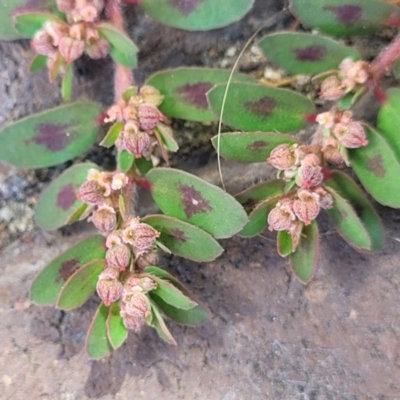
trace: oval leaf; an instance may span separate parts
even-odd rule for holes
[[[274,88],[259,84],[247,83],[238,83],[234,82],[229,86],[223,114],[222,121],[228,125],[240,130],[249,131],[278,131],[284,133],[291,132],[300,129],[306,122],[306,117],[315,111],[314,105],[309,99],[304,96],[289,90]],[[226,84],[220,84],[213,88],[207,95],[209,100],[210,106],[217,116],[220,116],[222,104],[226,89]]]
[[[96,286],[98,279],[98,277],[105,267],[105,262],[104,258],[99,260],[95,260],[84,265],[72,274],[65,283],[60,292],[56,303],[56,307],[63,310],[70,310],[82,306],[96,290]]]
[[[128,331],[123,322],[123,320],[120,314],[120,307],[118,302],[114,302],[109,308],[109,311],[106,323],[108,340],[114,349],[119,347],[123,344],[126,339],[128,335]]]
[[[259,45],[268,59],[292,74],[304,74],[308,75],[321,73],[333,69],[337,69],[339,65],[345,58],[349,57],[355,60],[360,60],[360,54],[355,50],[349,47],[345,46],[330,38],[308,33],[292,32],[281,32],[268,35],[261,39]]]
[[[247,212],[250,212],[258,203],[267,199],[273,197],[283,194],[285,186],[285,182],[281,180],[273,180],[269,181],[262,182],[247,189],[234,196],[242,205]]]
[[[159,108],[161,112],[169,116],[186,120],[195,121],[211,121],[216,119],[215,115],[210,109],[207,100],[206,93],[217,84],[227,82],[230,75],[230,71],[226,70],[206,68],[177,68],[156,73],[151,76],[146,83],[147,84],[156,87],[165,98]],[[238,81],[255,82],[254,78],[244,74],[236,73],[233,76],[233,81]]]
[[[187,0],[183,1],[177,0],[140,0],[141,7],[152,17],[163,24],[191,31],[203,31],[217,28],[225,26],[242,18],[250,9],[254,0],[239,0],[231,1],[221,0],[217,1],[213,0]]]
[[[201,262],[211,261],[220,256],[223,251],[223,249],[211,235],[204,231],[192,225],[172,217],[161,215],[150,215],[142,219],[142,222],[147,223],[161,233],[159,240],[162,243],[174,254],[188,259]]]
[[[317,28],[326,33],[338,36],[349,36],[357,34],[366,34],[381,28],[385,25],[390,25],[391,21],[394,21],[400,17],[399,9],[395,6],[379,0],[290,0],[290,9],[294,15],[300,19],[303,24],[309,27]]]
[[[63,21],[59,19],[56,15],[48,13],[31,12],[33,13],[25,13],[19,14],[15,16],[15,29],[20,33],[22,37],[25,37],[29,38],[33,37],[35,33],[41,29],[46,22],[52,21],[57,22],[63,24]]]
[[[326,189],[331,193],[335,206],[327,211],[340,235],[352,246],[357,250],[379,251],[382,250],[384,243],[384,231],[380,220],[377,214],[356,183],[344,173],[337,171],[333,171],[330,179],[324,182]]]
[[[40,54],[39,54],[35,56],[30,65],[29,71],[32,73],[38,72],[40,70],[46,67],[48,57]]]
[[[212,138],[212,143],[215,149],[218,151],[218,139],[219,141],[219,155],[232,161],[249,163],[254,162],[264,162],[269,157],[272,150],[279,145],[284,144],[294,144],[300,142],[294,138],[288,135],[268,132],[228,132]]]
[[[87,353],[91,359],[99,359],[104,357],[110,353],[113,349],[113,348],[108,338],[107,331],[107,324],[106,326],[109,311],[108,307],[101,303],[94,317],[87,333],[85,346]]]
[[[247,217],[245,212],[239,203],[231,196],[218,187],[206,182],[195,176],[179,170],[164,168],[159,168],[151,170],[147,175],[147,178],[150,182],[153,199],[164,213],[190,223],[204,230],[217,238],[225,238],[230,237],[239,231],[247,221]]]
[[[399,136],[400,116],[399,112],[400,108],[400,89],[396,88],[390,88],[386,93],[386,102],[382,106],[379,111],[377,121],[377,127],[379,132],[381,133],[399,161],[400,163],[400,145]]]
[[[55,259],[42,270],[33,282],[30,294],[30,298],[33,302],[44,305],[52,305],[56,303],[60,291],[71,275],[85,265],[95,260],[104,259],[106,250],[105,247],[105,240],[101,235],[97,235],[88,238],[77,244]]]
[[[135,156],[125,150],[121,150],[123,151],[118,152],[117,159],[118,169],[125,173],[128,173],[132,167],[135,161]]]
[[[73,83],[74,72],[73,69],[73,63],[71,63],[66,66],[66,70],[62,80],[61,92],[64,102],[71,102]]]
[[[37,224],[43,228],[49,230],[54,230],[66,224],[70,219],[72,215],[82,207],[84,203],[76,197],[81,185],[86,181],[89,169],[98,167],[91,163],[86,163],[75,165],[65,171],[50,184],[40,195],[36,208],[34,217]]]
[[[304,226],[302,232],[299,243],[295,252],[290,255],[290,260],[291,268],[297,278],[304,284],[308,283],[313,277],[316,271],[319,254],[319,240],[318,227],[316,222],[314,219],[309,226]]]
[[[277,248],[278,254],[282,257],[286,257],[293,252],[293,244],[291,235],[286,231],[278,231],[277,238]]]
[[[367,137],[369,143],[367,146],[348,150],[349,159],[354,170],[366,191],[370,193],[375,200],[382,204],[395,208],[400,208],[400,192],[392,189],[397,186],[397,184],[400,174],[400,162],[396,157],[393,148],[387,141],[385,137],[375,130],[368,126],[365,126]]]
[[[5,162],[19,167],[30,168],[41,168],[59,164],[80,155],[94,144],[99,133],[99,128],[95,123],[102,111],[100,104],[85,102],[65,105],[24,118],[6,127],[0,131],[0,138],[2,145],[0,149],[0,159]]]

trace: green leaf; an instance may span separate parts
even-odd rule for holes
[[[281,180],[271,180],[269,181],[265,181],[255,185],[235,195],[235,197],[242,205],[246,211],[246,212],[250,212],[258,203],[272,197],[283,195],[284,191],[285,183]]]
[[[177,343],[168,329],[161,315],[157,306],[154,302],[151,302],[151,306],[153,317],[151,324],[156,330],[159,336],[165,341],[170,344],[177,345]]]
[[[37,72],[45,67],[46,67],[47,61],[47,56],[46,56],[39,54],[35,56],[30,65],[29,71],[32,73],[33,73]]]
[[[100,143],[101,146],[108,148],[112,147],[117,139],[124,126],[124,121],[118,121],[112,125],[103,139]]]
[[[54,230],[66,224],[75,213],[81,208],[84,203],[76,197],[81,185],[86,181],[89,169],[97,168],[96,164],[88,163],[76,164],[65,171],[50,184],[40,195],[35,211],[35,220],[38,225],[47,230]]]
[[[56,307],[63,310],[69,310],[77,308],[83,305],[95,291],[98,279],[98,277],[105,267],[105,260],[103,259],[92,261],[84,265],[72,274],[65,283],[61,289],[56,303]]]
[[[292,136],[271,132],[228,132],[226,133],[222,133],[219,137],[219,155],[232,161],[249,163],[254,162],[264,162],[269,157],[272,150],[279,145],[284,144],[294,144],[300,142]],[[218,136],[214,136],[212,139],[212,143],[215,149],[218,151]]]
[[[268,35],[261,39],[259,45],[267,57],[269,61],[273,62],[287,71],[292,74],[304,74],[309,75],[316,74],[333,69],[338,69],[339,64],[347,57],[357,60],[361,58],[360,54],[352,48],[345,46],[330,38],[309,33],[295,32],[279,32]]]
[[[163,144],[168,151],[175,152],[179,149],[179,147],[173,136],[171,128],[167,126],[162,124],[158,124],[158,125],[155,129],[159,134]]]
[[[198,304],[192,300],[188,297],[183,294],[176,286],[169,282],[154,276],[150,276],[157,284],[157,288],[152,291],[160,297],[164,301],[172,306],[176,308],[186,310],[190,310]]]
[[[377,30],[386,25],[390,25],[390,22],[398,19],[400,15],[399,8],[379,0],[290,0],[290,9],[295,16],[299,18],[304,25],[313,28],[317,28],[326,33],[338,36],[351,36],[357,34],[366,34]]]
[[[86,216],[85,214],[89,209],[89,205],[85,203],[82,203],[74,213],[67,219],[66,224],[71,224],[78,221],[82,218],[83,220]]]
[[[128,102],[131,98],[131,97],[135,96],[138,92],[138,87],[134,86],[132,86],[125,91],[122,96],[125,101]]]
[[[400,116],[399,112],[400,108],[400,89],[396,88],[390,88],[386,93],[386,102],[382,106],[379,111],[377,119],[377,128],[388,144],[392,150],[400,163],[400,145],[399,136]]]
[[[247,221],[247,217],[245,212],[239,203],[231,196],[219,188],[195,176],[179,170],[164,168],[153,169],[147,174],[147,178],[150,182],[152,186],[151,192],[154,200],[163,212],[168,215],[183,220],[204,230],[212,235],[216,238],[225,238],[230,237],[239,231]]]
[[[396,155],[393,147],[382,134],[370,127],[365,125],[366,134],[369,142],[368,146],[348,150],[349,159],[353,169],[367,192],[369,192],[375,200],[384,205],[395,208],[400,208],[400,192],[394,189],[397,185],[400,174],[400,162]]]
[[[397,60],[394,65],[393,68],[393,73],[396,79],[400,79],[400,59],[397,59]]]
[[[237,0],[233,1],[221,0],[217,1],[213,0],[177,1],[164,0],[140,0],[141,7],[153,18],[165,25],[192,31],[204,31],[226,26],[242,18],[250,9],[254,0]]]
[[[277,248],[278,254],[282,257],[286,257],[292,253],[293,249],[292,238],[290,234],[286,231],[278,231],[277,238]]]
[[[46,22],[52,21],[60,23],[65,24],[62,20],[59,19],[56,15],[48,13],[31,12],[29,13],[25,13],[19,14],[15,16],[15,29],[20,33],[22,37],[30,38],[34,36],[35,33],[41,29]]]
[[[123,150],[119,152],[118,151],[117,160],[118,169],[125,173],[129,172],[133,165],[135,161],[135,159],[134,155],[130,153],[125,150]]]
[[[33,302],[44,305],[55,305],[60,291],[71,275],[83,266],[95,260],[105,258],[105,239],[99,235],[95,235],[84,240],[68,250],[64,253],[56,258],[41,271],[34,281],[31,288],[30,298]]]
[[[87,333],[85,346],[87,353],[91,359],[99,359],[104,357],[112,352],[113,348],[108,338],[107,331],[107,321],[109,310],[103,303],[101,303],[94,317]]]
[[[120,306],[118,302],[114,302],[109,308],[109,311],[106,323],[108,340],[114,349],[118,348],[123,344],[126,339],[128,335],[128,331],[123,322],[123,320],[120,314]]]
[[[281,196],[276,196],[265,200],[258,204],[249,215],[249,222],[247,223],[239,234],[239,236],[244,237],[252,237],[262,233],[263,230],[268,227],[268,216],[270,212],[275,206],[279,200]]]
[[[56,165],[71,159],[83,153],[93,145],[97,138],[99,131],[96,121],[101,114],[102,110],[99,104],[87,102],[79,102],[62,106],[29,116],[3,128],[0,132],[0,160],[18,167],[29,168],[41,168]]]
[[[107,40],[110,44],[110,56],[118,63],[129,68],[135,68],[137,64],[137,56],[138,48],[125,33],[121,31],[111,24],[106,22],[103,22],[97,26],[100,35]]]
[[[193,121],[212,121],[217,119],[215,115],[210,109],[207,100],[206,93],[217,84],[227,82],[230,75],[230,71],[221,69],[184,67],[162,71],[154,74],[147,80],[146,84],[157,88],[164,97],[163,103],[158,107],[162,113],[172,117]],[[245,74],[235,73],[233,76],[233,81],[237,81],[256,82],[255,79]]]
[[[326,210],[340,235],[353,247],[357,250],[363,249],[374,252],[382,250],[384,243],[384,231],[380,220],[377,214],[359,187],[352,179],[342,172],[333,171],[330,179],[324,182],[325,187],[332,195],[334,202],[334,208]]]
[[[211,261],[220,256],[223,251],[223,249],[211,235],[204,231],[192,225],[172,217],[161,215],[149,215],[142,219],[142,222],[147,223],[161,233],[159,240],[163,244],[174,254],[192,260],[202,262]]]
[[[313,277],[316,271],[319,254],[319,240],[318,227],[316,222],[314,219],[309,226],[304,226],[302,232],[299,243],[295,252],[294,252],[289,256],[290,260],[291,268],[297,278],[304,284],[308,283]]]
[[[151,160],[148,160],[143,157],[135,160],[135,164],[138,169],[142,174],[146,174],[148,172],[153,168],[153,164]]]
[[[222,119],[224,123],[237,129],[247,131],[278,131],[284,133],[295,131],[301,128],[306,122],[307,116],[315,112],[314,104],[309,99],[304,96],[289,90],[269,87],[261,84],[245,83],[239,83],[235,82],[229,86]],[[211,108],[218,117],[221,112],[221,108],[226,89],[226,84],[220,84],[215,87],[207,94]]]
[[[71,100],[72,93],[73,79],[74,76],[73,71],[73,63],[71,63],[67,65],[65,73],[62,80],[61,92],[63,100],[66,102],[70,102]]]

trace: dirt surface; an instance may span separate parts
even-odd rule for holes
[[[85,334],[97,305],[95,297],[79,310],[67,312],[29,304],[29,287],[35,275],[54,257],[89,234],[87,223],[79,224],[55,233],[48,233],[36,228],[32,220],[33,208],[38,194],[51,178],[60,173],[65,166],[37,171],[22,171],[0,164],[0,246],[1,250],[0,309],[0,399],[49,399],[78,400],[84,399],[205,400],[298,399],[400,400],[400,276],[398,272],[400,256],[400,211],[378,207],[387,235],[384,251],[377,255],[360,254],[351,249],[334,231],[331,225],[322,217],[321,258],[316,279],[305,287],[292,278],[287,262],[277,255],[273,238],[269,233],[251,240],[236,238],[222,242],[226,252],[218,260],[207,264],[194,263],[175,257],[163,258],[162,265],[174,274],[208,305],[212,312],[212,319],[196,329],[168,323],[179,347],[167,346],[150,328],[137,335],[131,333],[125,345],[103,361],[90,361],[83,350]],[[143,50],[140,55],[141,68],[136,74],[139,83],[157,69],[182,65],[207,65],[228,67],[236,60],[233,55],[266,16],[280,8],[280,2],[260,0],[244,21],[214,32],[188,33],[160,26],[135,9],[129,12],[130,31]],[[45,72],[30,77],[26,72],[32,54],[27,43],[0,43],[0,127],[13,120],[60,103],[59,93],[47,84]],[[214,132],[214,126],[176,122],[177,138],[184,145],[175,162],[211,182],[219,184],[216,163],[207,140]],[[102,77],[113,73],[108,62],[95,63],[79,62],[75,89],[81,91],[80,98],[93,98],[108,105],[112,98],[111,81]],[[224,162],[223,171],[229,190],[239,191],[270,172],[263,165],[244,166]],[[242,70],[261,72],[267,63],[257,55],[256,49],[249,49],[242,64]],[[87,157],[109,163],[109,155],[92,151]],[[367,42],[382,46],[386,38],[374,38]],[[288,26],[290,19],[283,18],[276,27]],[[151,206],[145,198],[141,211],[151,210]]]

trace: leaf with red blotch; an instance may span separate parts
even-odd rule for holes
[[[265,85],[259,84],[240,82],[235,82],[230,84],[226,92],[226,84],[221,84],[217,85],[207,94],[210,105],[216,116],[220,117],[223,101],[226,93],[227,94],[222,117],[222,121],[226,124],[240,130],[247,131],[260,131],[264,132],[275,131],[286,133],[295,131],[301,128],[307,122],[307,116],[314,113],[315,109],[313,103],[309,99],[302,95],[289,90],[269,87]]]
[[[78,209],[79,210],[84,203],[76,197],[81,185],[86,181],[88,171],[93,168],[96,169],[97,165],[90,163],[84,163],[75,165],[65,171],[50,184],[42,193],[39,198],[35,211],[35,220],[38,225],[47,230],[55,230],[66,224]]]
[[[182,68],[171,69],[155,73],[147,80],[146,84],[153,86],[158,89],[165,98],[160,106],[160,111],[169,116],[182,119],[194,121],[211,121],[216,119],[214,113],[210,110],[207,99],[206,94],[214,85],[227,82],[230,75],[230,71],[221,69],[184,67]],[[233,81],[257,82],[253,78],[245,74],[235,73],[233,76]]]
[[[290,0],[290,9],[295,16],[306,26],[319,29],[323,32],[337,36],[348,36],[371,33],[389,24],[400,17],[400,9],[396,6],[380,0]]]
[[[360,60],[360,55],[355,49],[346,46],[330,38],[309,33],[299,32],[279,32],[265,36],[260,40],[259,45],[269,61],[273,62],[287,71],[292,74],[304,74],[309,75],[316,74],[333,69],[337,69],[339,65],[344,59],[349,57],[355,60]]]
[[[0,132],[0,160],[18,167],[31,168],[41,168],[56,165],[71,159],[83,153],[93,145],[99,135],[99,127],[96,122],[102,111],[101,107],[98,103],[84,102],[77,102],[47,110],[38,114],[31,115],[3,128]]]
[[[106,250],[104,236],[96,235],[85,239],[56,258],[42,270],[33,282],[30,294],[30,299],[37,304],[48,305],[53,305],[56,303],[59,293],[68,279],[83,266],[95,260],[104,259]]]
[[[140,0],[140,5],[149,15],[163,24],[191,31],[202,31],[214,29],[228,25],[242,18],[250,9],[255,0],[237,0],[233,1],[199,0]]]

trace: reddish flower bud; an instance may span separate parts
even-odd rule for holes
[[[83,54],[85,46],[84,42],[81,40],[76,40],[69,37],[65,37],[61,39],[59,47],[60,54],[64,57],[67,63],[69,63],[77,59]]]
[[[139,93],[143,100],[143,102],[152,105],[156,107],[159,106],[162,102],[164,98],[164,96],[160,94],[160,92],[152,86],[145,85],[140,88],[140,89]]]
[[[293,212],[292,207],[293,201],[288,199],[277,203],[274,209],[272,209],[268,216],[269,231],[275,230],[278,231],[288,230],[295,219],[295,215]]]
[[[128,226],[122,231],[122,238],[125,243],[130,244],[134,247],[136,256],[140,255],[151,249],[155,241],[160,235],[160,233],[150,226],[144,223],[139,223],[137,218],[133,218],[130,222]]]
[[[136,266],[139,270],[143,270],[148,266],[156,266],[158,263],[158,256],[157,251],[151,251],[144,253],[137,257],[136,262]]]
[[[96,8],[92,5],[86,5],[88,6],[83,7],[79,12],[80,15],[82,20],[86,22],[94,22],[98,17],[98,12]]]
[[[132,154],[137,158],[141,158],[145,154],[148,152],[151,147],[151,140],[149,135],[145,132],[139,131],[135,133],[129,133],[124,131],[122,138],[122,144],[125,149]]]
[[[273,149],[270,155],[267,159],[269,163],[279,170],[287,170],[291,169],[295,166],[296,160],[295,150],[298,145],[281,144]]]
[[[319,199],[318,194],[309,191],[305,189],[300,189],[297,193],[298,199],[294,200],[293,207],[294,212],[299,220],[305,223],[305,225],[309,225],[318,215],[320,210]]]
[[[157,125],[163,118],[163,116],[155,106],[146,103],[139,105],[138,113],[138,117],[140,125],[141,130],[146,131],[150,131],[154,129]]]
[[[93,59],[98,59],[103,58],[107,56],[109,52],[109,42],[102,38],[100,38],[86,46],[85,51],[88,56]]]
[[[138,315],[133,316],[121,310],[120,314],[123,320],[123,322],[126,328],[135,332],[139,332],[141,329],[145,321],[143,317],[144,316]]]
[[[98,207],[92,214],[92,221],[96,228],[100,230],[105,233],[111,231],[115,226],[117,221],[116,214],[115,210],[111,207],[105,204]]]
[[[47,32],[43,30],[39,30],[34,36],[32,40],[31,44],[34,50],[39,54],[51,57],[55,56],[57,54],[58,50],[56,46],[54,46],[52,38]]]
[[[319,159],[315,154],[308,154],[301,163],[301,165],[297,172],[296,179],[296,184],[301,187],[306,189],[317,186],[322,182],[323,178],[322,170]]]
[[[346,125],[340,124],[336,124],[334,128],[333,132],[336,137],[343,146],[347,148],[356,148],[368,145],[368,140],[367,140],[364,128],[359,122],[353,121]]]
[[[120,299],[123,291],[123,286],[121,282],[114,278],[112,271],[118,271],[113,268],[107,268],[99,277],[96,287],[97,292],[99,296],[106,306],[108,306],[112,303]]]
[[[115,245],[108,249],[106,253],[106,260],[108,265],[119,269],[124,272],[129,265],[131,254],[129,247],[123,244],[118,244],[120,245]]]
[[[340,99],[344,94],[345,93],[342,87],[342,85],[340,81],[337,77],[338,76],[331,76],[327,78],[322,82],[320,91],[319,96],[322,99],[331,101],[335,101]]]
[[[114,246],[122,244],[121,235],[121,231],[119,230],[115,230],[108,235],[106,241],[106,248],[109,249]]]
[[[322,208],[327,209],[331,209],[333,206],[333,200],[331,195],[325,190],[321,187],[317,187],[319,188],[315,188],[314,192],[319,195],[319,204]]]
[[[88,180],[82,184],[77,195],[77,197],[87,204],[92,205],[98,205],[103,204],[105,200],[104,193],[104,188],[100,186],[98,182],[93,180]]]
[[[325,160],[332,164],[336,165],[337,166],[343,166],[345,163],[342,154],[340,150],[340,146],[339,142],[335,139],[331,137],[330,137],[323,141],[323,144],[321,150],[322,152]]]
[[[123,310],[128,314],[132,316],[138,316],[147,317],[150,313],[151,308],[149,300],[146,295],[139,291],[129,292],[122,292]]]

